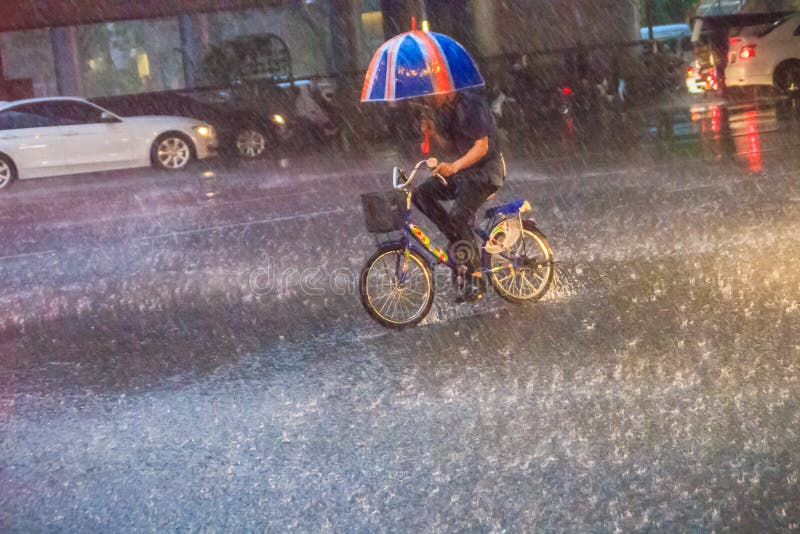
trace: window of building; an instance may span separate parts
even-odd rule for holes
[[[81,75],[85,95],[90,97],[129,94],[184,88],[183,58],[180,49],[180,32],[177,18],[126,21],[79,26],[77,31],[79,54],[81,61]]]
[[[380,8],[380,1],[376,0],[365,0],[360,16],[359,35],[359,66],[362,68],[367,68],[371,60],[373,55],[384,42],[384,25],[383,14]]]
[[[2,56],[3,77],[8,80],[28,79],[32,81],[34,96],[54,96],[58,94],[54,62],[49,29],[9,32],[0,34],[0,49]]]
[[[315,75],[328,75],[328,46],[330,39],[328,15],[322,2],[308,5],[297,5],[212,13],[208,15],[210,46],[220,46],[229,41],[233,41],[245,36],[254,36],[274,34],[284,41],[291,57],[291,68],[295,78],[302,78]]]

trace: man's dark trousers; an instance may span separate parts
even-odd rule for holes
[[[471,250],[470,268],[480,267],[478,252],[475,247],[472,228],[477,210],[499,188],[492,184],[487,171],[483,169],[467,169],[447,178],[447,185],[442,184],[438,178],[432,177],[419,187],[413,197],[414,205],[436,225],[453,245],[462,242],[468,244]],[[454,201],[449,213],[441,204],[445,201]]]

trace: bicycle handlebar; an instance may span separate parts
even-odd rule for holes
[[[403,174],[399,168],[395,167],[395,171],[393,174],[393,187],[399,190],[408,188],[415,178],[418,172],[423,165],[426,165],[429,169],[433,169],[437,167],[439,163],[436,158],[428,158],[417,163],[410,175],[403,183],[399,183],[399,179]],[[444,182],[446,182],[444,178],[437,173],[436,176]]]

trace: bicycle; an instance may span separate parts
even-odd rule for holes
[[[419,162],[407,178],[401,168],[393,167],[393,191],[362,194],[361,199],[367,231],[376,235],[377,250],[367,261],[361,273],[359,287],[362,304],[372,318],[386,327],[400,329],[416,325],[426,317],[433,303],[435,293],[432,272],[439,263],[450,269],[461,290],[469,275],[485,287],[487,277],[498,295],[512,303],[536,302],[543,297],[551,285],[555,273],[553,255],[546,238],[532,217],[523,219],[523,215],[531,212],[530,202],[521,199],[485,210],[484,226],[473,229],[480,242],[481,268],[469,274],[463,262],[458,261],[442,248],[435,247],[422,228],[414,224],[412,213],[412,184],[421,167],[435,168],[439,162],[434,158]]]

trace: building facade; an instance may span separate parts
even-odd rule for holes
[[[528,53],[545,54],[575,47],[579,42],[588,47],[606,46],[635,40],[638,30],[638,14],[633,1],[598,2],[594,0],[308,0],[285,2],[258,0],[183,0],[174,3],[154,2],[148,10],[133,3],[123,5],[109,0],[87,3],[87,9],[51,13],[13,11],[13,1],[7,0],[5,22],[0,21],[0,94],[12,87],[39,96],[66,94],[94,97],[187,88],[201,83],[198,70],[210,48],[237,37],[269,33],[281,37],[290,51],[294,78],[356,74],[367,66],[372,54],[386,38],[411,28],[412,16],[421,25],[425,20],[432,30],[452,35],[480,58]],[[19,0],[21,10],[29,9],[35,2]],[[144,13],[163,16],[144,17]]]

